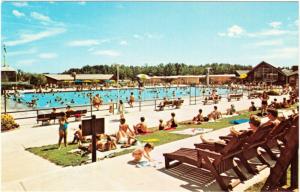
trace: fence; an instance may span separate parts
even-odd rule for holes
[[[40,114],[44,114],[52,110],[51,108],[33,109],[22,110],[14,111],[8,111],[7,108],[7,101],[6,94],[4,94],[4,112],[1,112],[1,114],[7,113],[12,115],[16,114],[20,114],[22,113],[21,117],[16,116],[15,119],[17,120],[35,118]],[[205,98],[209,96],[209,94],[205,94],[203,93],[203,89],[211,89],[212,87],[202,86],[197,85],[199,86],[189,86],[189,95],[182,98],[182,99],[188,97],[189,101],[188,104],[191,105],[196,105],[201,103]],[[142,100],[140,95],[137,99],[139,100],[134,103],[133,108],[139,108],[139,111],[141,111],[142,107],[153,106],[155,111],[156,107],[163,99],[158,98],[158,94],[154,99],[148,99]],[[87,109],[87,110],[91,117],[95,111],[96,111],[91,103],[87,105],[82,105],[72,106],[72,108],[77,109],[83,109],[81,108]],[[109,106],[110,104],[103,104],[100,110],[98,111],[107,111],[109,110]],[[112,114],[114,114],[117,109],[118,104],[115,102],[113,103],[113,110]],[[219,94],[222,98],[227,97],[228,94]],[[226,86],[219,86],[217,87],[213,87],[214,88],[229,88]],[[56,109],[65,109],[65,107],[56,107]],[[170,100],[174,100],[177,98],[175,97],[171,97]],[[125,108],[130,108],[130,106],[125,106]],[[194,88],[193,90],[192,92],[192,87]],[[27,116],[24,114],[28,114]]]

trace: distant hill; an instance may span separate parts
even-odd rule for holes
[[[119,73],[120,79],[135,79],[137,74],[147,74],[151,76],[159,76],[182,75],[202,75],[206,74],[206,68],[211,67],[210,74],[233,74],[237,70],[249,70],[253,68],[250,65],[246,66],[238,64],[232,64],[216,63],[201,65],[189,65],[182,63],[169,63],[167,64],[161,64],[154,66],[149,65],[139,66],[130,66],[120,65],[119,69]],[[62,73],[70,74],[75,71],[77,74],[97,74],[95,73],[104,74],[115,74],[116,76],[117,70],[115,65],[97,65],[91,66],[87,65],[81,68],[72,68]]]

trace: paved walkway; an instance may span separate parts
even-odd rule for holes
[[[126,163],[131,159],[130,154],[98,162],[93,164],[82,166],[62,168],[47,161],[24,150],[24,148],[52,144],[56,143],[58,138],[57,134],[58,125],[33,127],[32,125],[24,125],[18,130],[7,132],[1,134],[2,142],[2,186],[4,190],[28,190],[26,191],[39,190],[49,191],[58,190],[112,190],[116,191],[137,190],[156,191],[161,190],[170,191],[186,190],[184,189],[192,190],[187,186],[185,181],[176,178],[165,173],[160,167],[156,168],[146,168],[138,169]],[[169,119],[170,113],[175,111],[178,121],[187,120],[194,116],[199,108],[203,109],[204,114],[208,114],[212,110],[213,105],[204,106],[196,105],[185,105],[180,109],[172,110],[168,110],[161,112],[154,112],[152,107],[144,108],[142,113],[135,108],[126,115],[127,122],[132,125],[138,122],[140,116],[145,115],[149,127],[157,126],[158,119]],[[156,147],[152,154],[156,160],[163,161],[162,153],[171,151],[183,147],[193,147],[193,143],[199,142],[198,136],[185,139]],[[217,105],[223,112],[230,104],[234,103],[238,111],[248,109],[250,102],[247,98],[242,100],[229,103],[225,100]],[[112,116],[105,116],[107,133],[114,133],[118,128],[118,115]],[[224,135],[228,130],[222,129],[207,134],[212,138],[216,138],[220,135]],[[78,126],[79,122],[72,122],[70,128],[69,141],[73,136],[72,132]],[[256,105],[260,106],[260,100],[255,98]],[[97,112],[97,116],[104,116],[103,112]],[[155,181],[161,181],[156,186],[153,182],[155,177]],[[277,100],[281,101],[283,96],[279,96]],[[129,176],[130,174],[130,179],[123,179]]]

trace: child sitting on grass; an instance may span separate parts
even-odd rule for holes
[[[133,158],[134,158],[133,162],[138,163],[142,161],[148,161],[150,162],[155,161],[151,158],[150,153],[154,148],[154,145],[150,143],[146,143],[143,149],[137,149],[134,151],[132,153]]]

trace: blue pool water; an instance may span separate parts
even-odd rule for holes
[[[68,105],[73,106],[86,105],[90,104],[90,98],[89,94],[92,94],[92,96],[99,94],[105,103],[109,103],[112,99],[116,103],[118,96],[118,90],[114,89],[109,90],[101,90],[86,91],[76,92],[66,92],[44,93],[24,93],[20,95],[20,99],[22,103],[30,102],[34,99],[37,100],[37,106],[35,106],[36,109],[47,108],[60,107],[64,107]],[[192,96],[202,96],[205,89],[205,95],[209,94],[212,90],[208,88],[197,88],[193,87],[190,89],[190,87],[170,87],[168,88],[146,88],[141,91],[141,97],[142,101],[148,100],[152,100],[155,98],[162,99],[165,97],[169,98],[173,98],[175,93],[175,98],[181,97],[181,98],[189,96],[190,91]],[[138,101],[139,93],[139,89],[119,89],[119,97],[125,104],[129,99],[131,92],[133,92],[136,101]],[[228,89],[221,88],[217,88],[218,95],[224,95],[229,93]],[[16,102],[12,96],[9,102]]]

